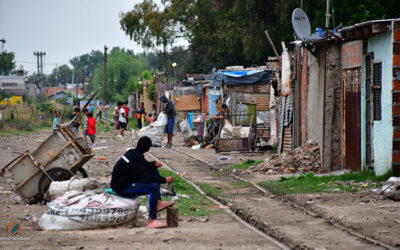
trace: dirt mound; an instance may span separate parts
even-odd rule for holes
[[[322,172],[319,147],[317,142],[310,141],[290,152],[286,152],[280,155],[276,155],[262,163],[248,169],[253,172],[257,172],[263,174],[296,173],[302,173],[313,172],[318,173]]]

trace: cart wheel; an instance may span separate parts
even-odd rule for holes
[[[78,168],[77,170],[81,175],[82,178],[88,178],[88,174],[87,173],[83,167]]]
[[[63,168],[56,167],[46,171],[49,176],[55,181],[60,181],[67,180],[73,177],[74,175],[70,170]],[[46,196],[51,181],[47,176],[46,174],[43,174],[39,181],[38,186],[39,193],[43,200],[48,201],[50,201],[50,199],[47,194]]]

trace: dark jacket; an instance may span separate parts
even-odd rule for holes
[[[161,102],[166,103],[165,111],[166,113],[168,118],[172,118],[176,116],[176,112],[173,102],[164,96],[161,96],[160,99]]]
[[[162,177],[157,174],[157,167],[154,162],[149,162],[144,158],[144,154],[136,149],[129,150],[118,160],[113,169],[111,183],[111,187],[118,195],[129,185],[133,183],[166,183],[166,179]]]

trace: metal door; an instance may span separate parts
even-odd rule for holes
[[[353,171],[356,171],[360,169],[361,161],[361,67],[346,69],[342,71],[343,78],[344,99],[343,97],[344,108],[343,112],[344,120],[343,128],[344,148],[343,156],[344,162],[344,167]]]

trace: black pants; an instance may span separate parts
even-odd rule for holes
[[[142,127],[142,122],[140,117],[139,119],[137,119],[139,129],[143,128]]]

